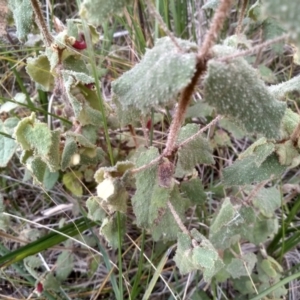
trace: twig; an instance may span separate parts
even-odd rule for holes
[[[259,51],[263,48],[271,45],[284,40],[288,38],[289,34],[285,34],[281,36],[266,42],[258,45],[248,50],[243,51],[239,51],[231,55],[218,58],[217,60],[223,62],[225,62],[236,58],[241,57],[247,56],[258,52]]]
[[[162,18],[153,5],[151,1],[152,0],[146,0],[147,5],[150,13],[155,17],[159,24],[161,28],[169,37],[180,52],[183,52],[183,50],[178,43],[174,35],[168,28],[164,22]]]
[[[31,0],[31,4],[35,15],[37,25],[41,32],[44,38],[46,47],[48,47],[53,43],[54,39],[50,33],[44,19],[39,3],[37,0]]]
[[[238,24],[236,28],[236,32],[235,30],[236,35],[242,34],[241,33],[242,29],[242,25],[246,9],[248,4],[248,0],[243,0],[242,7],[239,15]]]
[[[177,149],[178,149],[184,146],[190,142],[199,135],[208,129],[212,126],[216,124],[217,122],[223,118],[223,116],[219,115],[208,124],[204,127],[202,128],[196,133],[190,137],[188,138],[178,145],[177,144]]]
[[[191,236],[190,233],[181,220],[175,209],[170,201],[168,201],[167,204],[177,224],[182,231],[184,233],[188,235],[189,236]]]
[[[170,130],[163,155],[167,157],[171,155],[174,149],[174,147],[178,134],[185,116],[186,111],[198,80],[202,74],[206,71],[207,62],[210,57],[209,52],[211,48],[214,44],[216,40],[218,34],[222,27],[231,4],[231,0],[221,0],[221,3],[218,8],[214,16],[211,26],[199,51],[197,55],[197,60],[196,71],[190,83],[183,91],[180,98],[173,121],[170,127]]]
[[[211,26],[210,27],[208,32],[205,37],[204,41],[199,51],[198,55],[197,55],[199,60],[205,59],[209,53],[209,52],[215,43],[216,40],[218,35],[222,28],[228,12],[231,6],[231,0],[221,0],[221,2],[217,10],[214,15]]]
[[[164,155],[160,155],[149,163],[138,168],[130,170],[131,173],[134,174],[144,170],[156,164],[160,161],[163,156]]]

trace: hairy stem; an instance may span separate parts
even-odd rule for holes
[[[210,53],[211,48],[214,44],[219,33],[222,28],[224,22],[231,5],[231,0],[222,0],[214,16],[211,26],[199,51],[197,55],[197,60],[196,71],[190,83],[183,91],[177,108],[175,114],[173,121],[171,124],[167,142],[166,147],[163,153],[164,156],[170,156],[174,150],[177,137],[180,129],[185,117],[185,114],[190,102],[190,99],[194,91],[196,85],[200,77],[206,70],[207,61],[210,57]]]
[[[39,2],[38,0],[31,0],[31,4],[35,15],[36,23],[44,38],[46,47],[48,47],[52,44],[54,40],[52,36],[49,31],[42,13]]]
[[[242,26],[245,13],[248,3],[248,0],[243,0],[242,6],[241,10],[239,14],[238,24],[236,28],[236,32],[235,30],[236,35],[239,35],[242,31]]]

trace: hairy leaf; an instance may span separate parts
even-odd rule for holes
[[[224,169],[223,173],[224,183],[229,186],[250,184],[255,182],[259,182],[273,178],[279,177],[284,171],[286,167],[280,164],[276,155],[272,153],[259,167],[256,163],[257,159],[256,155],[252,155],[240,160],[235,161],[234,164]]]
[[[179,148],[178,155],[178,162],[177,167],[182,169],[187,172],[192,172],[196,165],[202,163],[209,164],[213,164],[214,160],[212,154],[212,150],[207,140],[199,135],[190,141],[190,142]],[[177,142],[178,144],[184,141],[191,136],[199,131],[199,127],[195,124],[189,124],[181,128],[178,138]]]
[[[121,213],[120,214],[120,223],[118,227],[118,222],[116,214],[110,217],[105,219],[102,224],[100,230],[100,234],[104,236],[109,245],[110,246],[114,249],[116,249],[120,246],[119,243],[119,235],[123,236],[125,232],[126,228],[126,215]]]
[[[270,218],[275,215],[274,214],[275,210],[280,207],[281,203],[281,194],[279,190],[275,187],[270,187],[272,188],[263,188],[258,191],[253,198],[252,202],[253,202],[254,206],[257,207],[264,216]]]
[[[50,63],[46,55],[43,54],[35,58],[28,58],[27,61],[26,71],[34,82],[38,83],[45,91],[49,91],[53,89],[54,85],[54,77],[50,71]]]
[[[121,103],[123,110],[129,110],[133,107],[139,110],[144,114],[149,113],[152,107],[163,106],[175,100],[179,92],[190,82],[195,70],[196,58],[196,54],[190,51],[196,48],[196,45],[188,41],[177,39],[178,44],[185,52],[179,51],[169,37],[164,37],[157,41],[153,49],[147,51],[139,64],[129,71],[124,74],[112,84],[113,92],[118,98],[119,103]]]
[[[252,272],[255,265],[257,261],[256,255],[253,253],[246,253],[248,254],[244,254],[241,258],[233,258],[231,262],[227,265],[226,270],[231,274],[232,278],[239,278],[242,276],[249,276]]]
[[[82,173],[78,171],[73,171],[64,174],[62,180],[63,183],[70,192],[75,196],[79,197],[83,195],[83,189],[82,184],[80,181],[80,180],[82,177]]]
[[[269,90],[271,93],[275,98],[280,99],[284,98],[287,93],[294,92],[300,92],[300,75],[298,75],[287,81],[274,85],[269,86]]]
[[[133,2],[132,0],[112,0],[108,2],[109,1],[103,0],[84,0],[82,4],[81,5],[79,14],[81,18],[96,26],[102,25],[111,15],[116,14],[120,14],[125,6],[125,5],[129,4]]]
[[[203,204],[207,197],[206,193],[204,192],[204,188],[202,183],[200,179],[198,178],[194,178],[188,181],[184,181],[180,184],[180,188],[183,194],[183,196],[187,197],[192,203],[193,204]]]
[[[178,233],[178,244],[176,254],[174,260],[182,275],[196,270],[200,270],[203,272],[204,280],[208,281],[223,267],[223,263],[218,254],[218,253],[208,239],[207,239],[195,229],[192,229],[191,234],[193,239],[189,236],[183,233]]]
[[[102,200],[98,197],[92,196],[93,197],[89,197],[86,203],[86,206],[88,210],[88,218],[94,221],[101,221],[105,218],[106,214],[106,213],[103,209],[100,204]]]
[[[50,148],[52,143],[52,135],[50,130],[48,129],[47,124],[42,123],[37,120],[34,112],[30,116],[22,119],[19,123],[15,129],[14,135],[15,135],[17,141],[25,151],[26,150],[34,149],[38,155],[44,156],[48,154]]]
[[[290,33],[292,39],[296,40],[300,45],[300,30],[299,26],[300,20],[300,7],[298,1],[291,1],[271,0],[265,0],[265,13],[269,15],[277,18],[281,23],[286,30],[286,31]]]
[[[55,274],[56,272],[56,277],[59,281],[63,281],[67,279],[70,274],[73,270],[74,266],[74,256],[72,252],[65,250],[67,251],[62,251],[58,256],[56,263]]]
[[[211,105],[215,106],[218,112],[235,119],[241,126],[244,126],[247,131],[251,133],[255,132],[264,134],[268,138],[279,138],[279,129],[281,121],[286,109],[285,103],[277,101],[268,90],[263,81],[258,78],[256,71],[243,59],[236,59],[226,63],[215,60],[211,60],[208,64],[208,74],[205,79],[205,99]]]
[[[5,136],[0,133],[0,168],[5,168],[15,152],[17,145],[16,141],[12,138],[9,138]],[[9,134],[6,129],[5,123],[2,122],[2,120],[0,120],[0,132],[5,132],[3,133]]]
[[[22,41],[26,38],[27,34],[31,32],[31,28],[33,20],[33,12],[30,0],[9,0],[9,7],[13,13],[14,20],[17,28],[17,32],[16,33],[18,38]]]

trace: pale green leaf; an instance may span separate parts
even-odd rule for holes
[[[101,221],[106,217],[106,213],[101,206],[101,204],[100,204],[102,200],[98,197],[92,196],[93,197],[89,197],[86,203],[86,206],[88,210],[88,218],[94,221]]]
[[[43,286],[44,290],[48,290],[59,291],[60,289],[60,284],[59,282],[54,275],[52,271],[50,271],[45,273],[47,274],[42,276],[43,280]]]
[[[33,149],[38,155],[42,156],[46,156],[49,152],[50,148],[52,144],[52,134],[47,125],[47,124],[39,122],[36,118],[35,113],[32,113],[31,116],[23,118],[19,123],[15,129],[14,135],[15,135],[17,141],[21,146],[25,150],[29,150]]]
[[[12,138],[9,138],[1,134],[0,135],[0,168],[5,168],[15,152],[17,145],[16,141]],[[8,133],[7,132],[7,130],[5,128],[5,126],[1,120],[0,121],[0,132]]]
[[[252,202],[254,206],[258,208],[261,213],[266,217],[272,218],[270,217],[274,216],[274,214],[275,210],[279,208],[281,204],[281,194],[279,190],[275,187],[272,187],[268,188],[263,188],[258,191],[253,198]]]
[[[300,30],[299,26],[300,20],[300,7],[298,1],[292,1],[272,0],[264,0],[265,6],[265,13],[270,16],[276,17],[276,21],[281,23],[284,28],[291,36],[291,38],[295,40],[300,44]]]
[[[80,181],[80,180],[82,177],[82,173],[78,171],[72,171],[74,172],[69,172],[64,174],[62,180],[63,183],[70,192],[75,196],[79,197],[83,195],[83,189],[82,184]]]
[[[278,99],[282,99],[286,96],[285,95],[291,92],[300,92],[300,75],[298,75],[287,81],[274,85],[269,86],[269,90],[274,97]]]
[[[107,0],[84,0],[81,5],[79,14],[81,18],[85,19],[89,23],[98,26],[102,25],[110,16],[117,14],[121,14],[125,5],[129,4],[133,2],[132,0],[112,0],[108,2]]]
[[[149,208],[151,204],[151,199],[154,188],[157,184],[157,175],[158,163],[146,169],[135,174],[136,182],[136,190],[135,194],[132,198],[132,203],[134,212],[137,219],[137,226],[149,228],[148,220]],[[136,161],[136,168],[146,165],[159,156],[157,148],[151,147],[147,151],[141,152],[139,156]]]
[[[208,0],[201,8],[205,10],[209,9],[216,10],[219,5],[220,1],[221,0]]]
[[[234,138],[238,139],[242,139],[246,134],[246,133],[241,127],[237,126],[238,125],[230,120],[231,119],[226,118],[222,118],[219,122],[219,126],[225,129],[231,133]]]
[[[283,35],[284,31],[282,27],[277,20],[271,17],[265,19],[262,24],[261,26],[262,30],[262,35],[265,41],[266,40],[271,40]],[[284,43],[283,41],[274,44],[270,46],[273,51],[278,55],[279,55],[283,54],[284,48]]]
[[[256,255],[253,253],[246,253],[240,258],[233,258],[229,264],[227,265],[226,269],[231,275],[233,279],[239,278],[242,276],[249,276],[252,272],[255,265],[257,261]]]
[[[23,93],[16,93],[16,94],[13,99],[16,103],[8,101],[3,104],[1,104],[0,111],[0,113],[7,112],[9,112],[14,109],[20,106],[20,104],[27,104],[26,97],[27,96]]]
[[[188,85],[195,71],[196,55],[192,50],[197,49],[196,45],[188,41],[177,39],[178,44],[185,52],[180,52],[169,37],[165,37],[158,40],[155,45],[151,50],[147,50],[140,63],[129,71],[125,73],[118,79],[112,83],[113,92],[118,98],[119,103],[121,103],[123,110],[129,110],[133,107],[139,110],[144,114],[149,113],[152,107],[163,106],[175,101],[178,94],[184,87]]]
[[[26,38],[27,34],[31,32],[31,28],[33,21],[33,16],[34,16],[30,0],[9,0],[9,7],[13,13],[15,24],[17,28],[17,32],[16,33],[18,38],[22,41]],[[2,4],[5,5],[5,3]]]
[[[207,196],[204,190],[203,184],[199,178],[193,178],[192,180],[186,181],[181,182],[180,187],[184,197],[188,198],[192,203],[193,204],[203,204],[207,198]]]
[[[254,132],[263,134],[268,138],[279,138],[279,129],[281,121],[286,109],[285,103],[277,101],[268,90],[263,81],[259,79],[256,70],[251,67],[243,58],[232,60],[229,62],[222,62],[215,60],[210,60],[208,64],[208,73],[204,81],[205,89],[205,98],[208,103],[216,108],[219,113],[233,118],[250,133]]]
[[[30,170],[35,180],[36,180],[40,183],[42,183],[44,179],[44,177],[46,170],[47,167],[46,164],[40,157],[36,156],[35,157],[31,156],[31,157],[27,159],[26,163],[26,167]]]
[[[250,184],[256,182],[260,182],[271,178],[276,178],[280,176],[285,171],[286,167],[281,165],[278,160],[277,156],[275,154],[271,154],[259,167],[256,163],[257,159],[255,155],[249,156],[241,160],[237,160],[230,166],[224,169],[223,174],[224,181],[225,185],[231,186],[236,185],[243,185]]]
[[[54,85],[54,77],[50,71],[50,63],[46,55],[43,54],[39,56],[34,58],[28,58],[27,61],[26,71],[34,82],[38,83],[45,91],[50,91],[53,89]]]
[[[201,270],[205,281],[209,281],[224,265],[220,258],[218,253],[211,243],[201,234],[195,229],[192,229],[191,234],[193,239],[189,236],[183,233],[178,233],[178,244],[176,254],[174,258],[175,263],[179,269],[181,274],[186,274],[193,271],[197,270]]]
[[[70,138],[68,138],[65,143],[65,146],[62,153],[61,165],[61,169],[64,171],[67,168],[72,165],[72,157],[77,153],[78,149],[78,147],[74,139]]]
[[[74,266],[74,256],[72,252],[68,251],[62,251],[58,256],[56,263],[55,274],[56,272],[56,279],[60,281],[63,281],[67,279],[70,274],[73,270]]]
[[[104,236],[110,247],[111,247],[116,250],[119,246],[123,246],[119,244],[119,236],[120,234],[123,239],[126,229],[126,215],[121,213],[119,214],[120,218],[120,224],[118,224],[118,221],[116,213],[112,216],[103,220],[100,230],[100,234]]]
[[[199,135],[190,141],[190,142],[179,148],[178,155],[178,168],[180,168],[187,172],[192,172],[196,165],[203,163],[208,164],[213,164],[214,160],[212,154],[212,150],[207,140]],[[195,124],[189,124],[181,128],[180,132],[178,137],[177,144],[179,144],[185,140],[199,131],[199,127]]]
[[[276,147],[275,151],[278,156],[279,161],[281,165],[283,165],[293,167],[297,166],[298,163],[299,153],[298,149],[294,145],[294,143],[290,140],[288,140],[283,143],[279,143],[274,147]]]
[[[46,190],[51,190],[53,188],[59,177],[59,172],[52,172],[46,167],[43,179],[43,185]]]

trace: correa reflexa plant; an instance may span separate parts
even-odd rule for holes
[[[35,183],[51,189],[61,174],[63,183],[74,196],[83,196],[81,181],[92,176],[97,184],[95,193],[86,200],[87,217],[101,225],[100,232],[112,248],[119,248],[121,234],[125,234],[128,203],[132,206],[136,225],[149,233],[154,241],[177,242],[174,260],[182,275],[198,270],[205,282],[232,280],[234,287],[244,295],[254,296],[267,290],[265,299],[279,299],[288,292],[282,285],[267,291],[282,279],[282,266],[264,250],[264,243],[277,233],[279,223],[274,211],[281,206],[281,192],[278,181],[282,174],[300,165],[300,116],[286,105],[285,97],[289,92],[300,91],[300,75],[276,85],[267,85],[260,77],[257,69],[252,66],[250,56],[268,47],[288,41],[300,45],[300,5],[295,1],[266,0],[257,2],[248,9],[246,0],[239,11],[240,17],[234,34],[222,40],[220,36],[235,0],[206,1],[205,7],[214,12],[209,29],[201,43],[177,38],[166,26],[150,0],[146,1],[147,8],[156,20],[165,36],[156,40],[133,67],[112,81],[112,102],[103,101],[96,70],[87,54],[98,40],[96,27],[113,15],[121,14],[125,5],[133,5],[135,1],[84,0],[80,7],[80,19],[68,19],[61,30],[53,34],[49,32],[37,0],[9,0],[15,21],[18,38],[24,40],[34,21],[43,36],[44,50],[27,59],[26,71],[39,89],[49,92],[48,122],[41,122],[35,112],[22,119],[11,117],[1,123],[1,131],[14,137],[1,136],[4,154],[0,166],[5,168],[15,152],[31,174]],[[256,139],[232,164],[221,171],[223,189],[236,189],[235,198],[224,196],[219,208],[210,219],[209,230],[198,228],[189,229],[186,223],[186,212],[190,207],[205,204],[207,195],[195,167],[202,163],[212,167],[215,163],[212,145],[206,132],[223,120],[227,120]],[[139,124],[143,129],[145,143],[123,161],[114,154],[108,131],[113,119],[120,127],[129,126],[134,131],[134,124]],[[254,46],[241,31],[245,15],[249,21],[278,19],[286,33]],[[173,111],[170,126],[162,147],[150,142],[149,134],[155,125],[154,114],[166,108]],[[214,111],[210,124],[202,127],[195,123],[185,122],[188,113],[194,109],[193,119],[205,104]],[[58,116],[63,116],[69,123],[61,122],[59,127],[54,127],[52,105],[58,98],[62,106]],[[47,290],[47,281],[53,281],[47,273],[38,285],[39,292]],[[257,246],[258,251],[243,253],[241,244],[245,242]],[[200,104],[192,101],[195,92],[200,87],[203,98]],[[99,143],[99,135],[104,133],[105,143]]]

